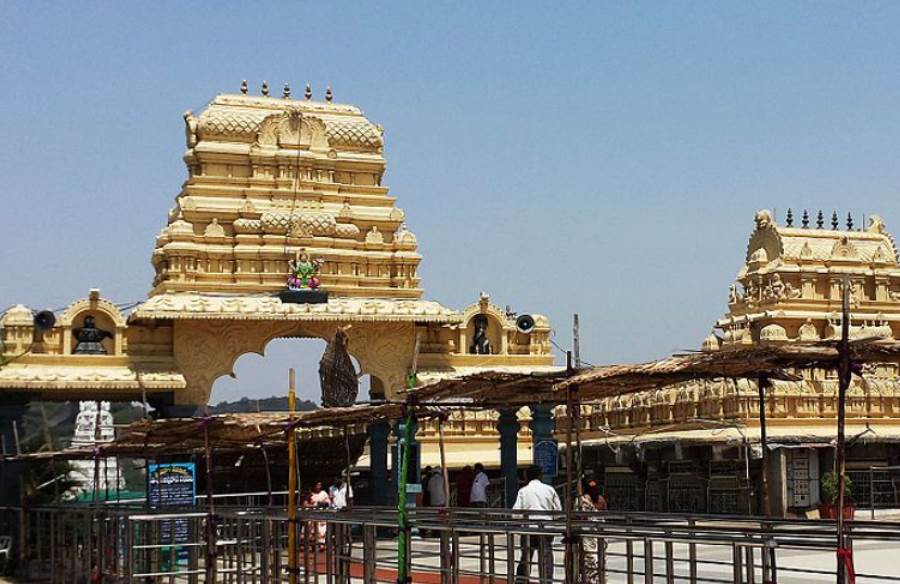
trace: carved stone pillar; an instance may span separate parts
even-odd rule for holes
[[[390,425],[386,422],[379,422],[368,425],[370,460],[370,483],[373,487],[372,505],[389,505],[392,499],[388,486],[388,438],[390,431]]]
[[[500,438],[500,457],[501,473],[505,480],[505,498],[507,507],[511,507],[517,497],[518,483],[517,452],[518,441],[517,437],[520,426],[515,408],[500,409],[497,427]]]

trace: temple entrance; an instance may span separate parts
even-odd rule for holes
[[[264,354],[248,353],[241,356],[235,364],[232,375],[218,378],[214,384],[208,405],[217,413],[222,413],[216,405],[232,408],[245,407],[240,411],[266,411],[274,408],[281,409],[288,392],[288,370],[293,367],[296,372],[296,385],[298,410],[321,405],[319,373],[319,362],[326,348],[326,340],[317,338],[280,338],[272,340],[265,348]],[[370,375],[362,375],[359,379],[359,390],[357,401],[366,401],[370,399]],[[359,372],[361,363],[351,355],[354,367]]]

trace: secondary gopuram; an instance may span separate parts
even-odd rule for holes
[[[806,512],[821,502],[821,480],[834,466],[838,379],[835,370],[815,369],[802,372],[802,381],[770,381],[765,390],[769,468],[762,469],[758,387],[756,380],[698,380],[629,395],[611,397],[586,408],[590,410],[586,465],[601,469],[609,500],[615,508],[659,511],[749,513],[759,511],[762,472],[767,472],[771,509],[775,513]],[[788,214],[780,225],[769,210],[757,212],[743,262],[727,294],[727,313],[714,324],[716,330],[702,342],[702,351],[727,351],[743,347],[834,340],[841,336],[841,288],[844,278],[850,278],[850,339],[900,339],[900,266],[896,244],[881,218],[872,214],[864,225],[821,213]],[[854,480],[854,500],[860,505],[898,506],[900,497],[900,372],[895,364],[867,365],[864,377],[855,376],[847,394],[848,475]]]

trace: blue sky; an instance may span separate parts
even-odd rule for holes
[[[571,313],[581,313],[584,357],[594,363],[645,360],[697,345],[726,307],[727,289],[742,261],[754,213],[758,208],[834,210],[883,216],[890,230],[900,233],[900,3],[679,2],[661,3],[386,3],[18,2],[0,1],[0,163],[3,210],[0,214],[0,309],[17,302],[57,309],[96,286],[116,302],[140,300],[150,288],[152,244],[184,179],[182,111],[199,109],[218,92],[235,92],[244,77],[255,90],[264,78],[277,90],[287,80],[298,94],[309,81],[318,96],[331,84],[337,101],[357,104],[386,129],[389,184],[420,243],[426,296],[461,309],[485,289],[498,304],[551,316],[560,346],[570,345]],[[273,343],[265,360],[251,355],[238,361],[238,380],[219,380],[212,399],[283,394],[287,366],[298,366],[305,397],[316,397],[313,372],[320,344]]]

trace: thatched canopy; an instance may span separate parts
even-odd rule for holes
[[[743,349],[681,354],[648,363],[598,366],[583,370],[534,373],[517,373],[489,371],[453,378],[446,378],[410,391],[417,403],[439,403],[488,407],[514,407],[543,403],[558,404],[566,402],[566,390],[577,387],[579,399],[587,402],[610,396],[639,392],[694,379],[746,378],[757,379],[764,376],[770,379],[789,380],[801,379],[793,370],[819,367],[836,369],[839,355],[836,342],[822,342],[811,344],[794,344],[774,346],[754,346]],[[900,342],[864,340],[850,344],[851,359],[858,362],[900,362]]]
[[[553,389],[559,394],[577,386],[581,400],[589,400],[647,390],[694,379],[743,378],[757,379],[764,376],[770,379],[793,380],[800,378],[792,371],[811,368],[837,368],[839,355],[835,341],[810,344],[794,344],[775,346],[756,346],[743,349],[685,354],[639,365],[618,365],[593,368],[568,377],[555,385]],[[861,363],[896,362],[900,359],[900,343],[892,341],[861,341],[850,343],[850,359]]]
[[[200,418],[185,418],[150,420],[140,420],[129,425],[118,439],[105,444],[97,451],[92,448],[72,448],[57,452],[41,452],[6,458],[10,460],[69,459],[89,459],[95,456],[146,457],[199,452],[205,448],[207,434],[211,449],[219,452],[246,450],[252,448],[285,446],[286,432],[290,427],[296,428],[298,441],[313,443],[326,440],[340,440],[345,428],[350,435],[365,434],[367,424],[398,419],[403,416],[404,405],[396,403],[335,407],[295,413],[292,419],[287,412],[225,414]],[[418,418],[426,418],[440,415],[440,409],[432,407],[420,407],[415,410]]]
[[[511,407],[542,403],[558,403],[560,397],[553,392],[553,385],[569,377],[571,373],[561,368],[559,371],[526,373],[501,371],[485,371],[457,377],[448,377],[409,391],[410,395],[416,403],[422,404],[427,403],[480,407]]]

